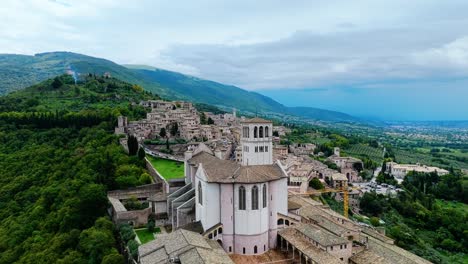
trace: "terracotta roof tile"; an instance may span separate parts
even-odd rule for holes
[[[228,183],[236,182],[241,183],[249,183],[264,182],[276,180],[283,178],[287,176],[278,164],[264,165],[257,165],[243,166],[234,161],[228,160],[223,160],[216,158],[216,157],[205,152],[201,152],[189,159],[189,164],[198,165],[201,163],[209,182]]]
[[[261,118],[255,117],[253,118],[244,120],[244,121],[241,122],[243,123],[272,123],[272,121],[266,120]]]

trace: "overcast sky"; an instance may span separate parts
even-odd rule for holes
[[[250,0],[222,1],[152,1],[28,0],[3,0],[0,6],[0,53],[34,54],[40,52],[66,50],[109,59],[119,63],[145,64],[181,72],[267,94],[285,104],[313,106],[343,111],[356,115],[395,119],[468,119],[468,1],[395,0],[389,1],[336,1],[332,0],[320,1],[254,1]]]

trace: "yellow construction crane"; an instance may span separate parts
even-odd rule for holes
[[[344,217],[348,218],[349,200],[349,196],[348,191],[349,193],[349,188],[353,190],[358,189],[360,188],[354,188],[345,186],[341,186],[340,188],[333,189],[329,188],[320,190],[315,190],[304,193],[296,193],[292,195],[307,196],[316,194],[329,193],[343,193],[343,213]]]
[[[348,188],[345,186],[342,187],[338,189],[327,189],[319,190],[315,190],[310,194],[321,193],[338,193],[342,192],[343,194],[343,214],[345,218],[348,218],[349,199],[348,194]]]

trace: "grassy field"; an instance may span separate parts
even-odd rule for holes
[[[184,164],[181,162],[170,160],[152,157],[153,156],[148,156],[148,159],[152,165],[166,180],[183,178],[184,176]]]

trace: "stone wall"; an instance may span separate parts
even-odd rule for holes
[[[140,199],[147,198],[153,195],[162,191],[162,187],[163,187],[162,183],[153,183],[155,184],[150,184],[129,188],[125,190],[116,190],[110,191],[108,192],[108,196],[121,200],[126,199],[128,199],[132,197],[137,197],[135,198]]]

